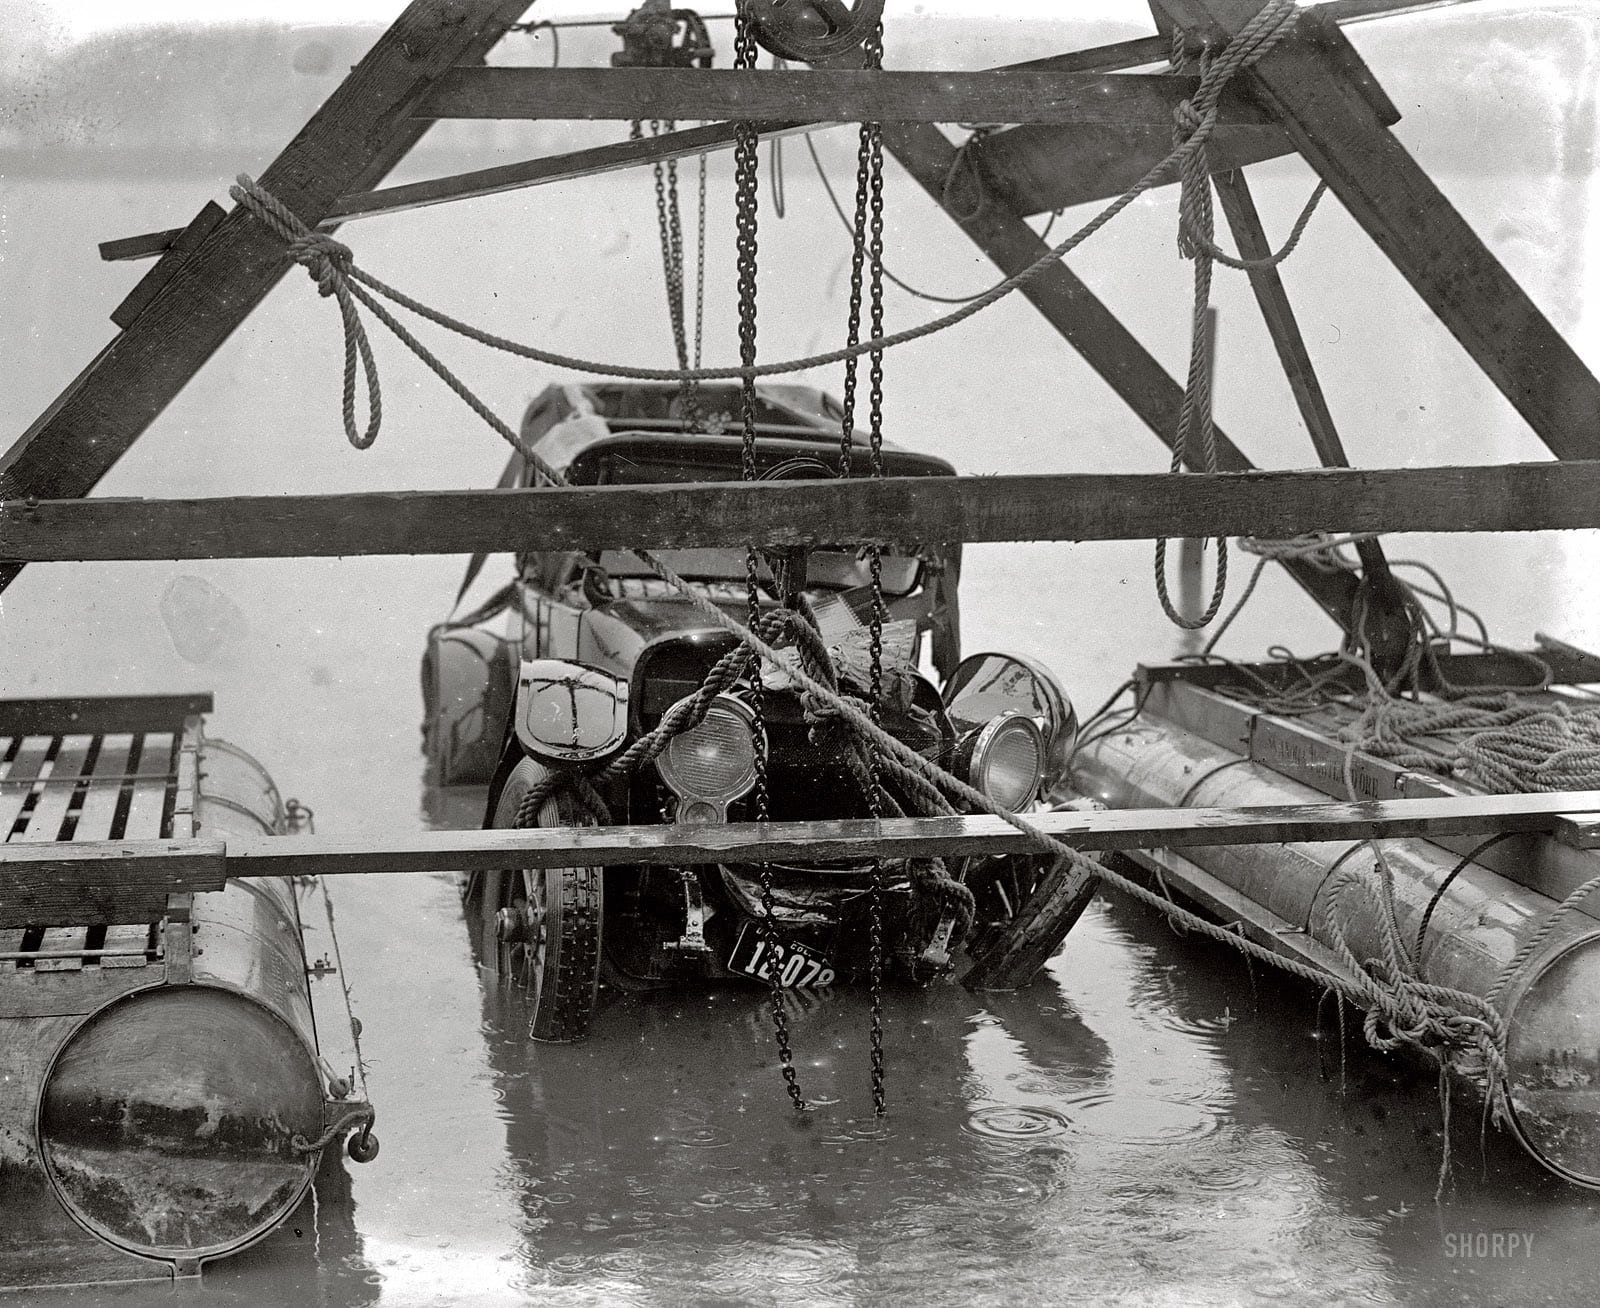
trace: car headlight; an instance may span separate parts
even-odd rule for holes
[[[743,702],[730,696],[717,696],[701,723],[675,736],[656,760],[656,768],[664,781],[680,799],[678,818],[690,821],[722,820],[729,804],[747,794],[755,784],[756,754],[754,715]]]
[[[1023,808],[1037,796],[1044,775],[1045,747],[1042,732],[1031,718],[1017,711],[1008,711],[997,716],[980,729],[973,740],[967,772],[970,783],[1002,808],[1013,811]]]

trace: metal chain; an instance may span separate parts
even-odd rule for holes
[[[759,138],[756,128],[746,121],[736,125],[735,170],[737,249],[738,325],[741,365],[749,369],[756,362],[759,180]],[[753,716],[755,786],[753,792],[758,824],[770,821],[765,722],[760,665],[754,671],[750,705]],[[773,968],[770,977],[771,1012],[783,1079],[794,1108],[801,1112],[807,1107],[795,1072],[784,1004],[780,969]],[[756,397],[754,376],[747,371],[741,380],[741,478],[748,482],[757,479],[755,451]],[[763,936],[771,953],[779,943],[770,863],[762,861],[759,865]],[[755,68],[756,45],[746,3],[738,4],[733,67],[740,69]],[[760,620],[759,554],[752,545],[746,551],[747,616],[752,627]]]
[[[698,160],[697,251],[695,318],[692,365],[695,370],[701,367],[704,316],[705,276],[707,169],[707,157],[703,152]],[[685,405],[693,405],[696,415],[700,415],[699,381],[686,378]]]
[[[865,265],[871,261],[871,310],[873,335],[880,335],[883,321],[883,198],[881,127],[863,122],[859,131],[856,188],[846,335],[851,346],[859,342]],[[884,960],[883,868],[880,859],[872,859],[869,870],[869,982],[870,1068],[874,1115],[886,1113],[886,1101],[882,1023]],[[880,552],[874,545],[869,552],[872,587],[870,626],[870,713],[874,723],[879,721],[882,692],[882,631],[884,623]],[[853,474],[854,434],[859,359],[852,355],[845,360],[840,443],[840,476],[848,480]],[[882,351],[872,353],[869,374],[869,418],[872,477],[882,477]],[[878,750],[867,749],[867,797],[872,817],[883,817],[880,757]],[[882,28],[880,23],[864,46],[867,68],[880,68],[882,63]]]
[[[655,162],[653,169],[657,217],[668,308],[676,355],[680,370],[686,371],[690,368],[685,311],[684,251],[678,184],[677,160]],[[684,429],[693,431],[703,428],[699,406],[697,383],[686,379],[679,386]],[[651,120],[651,136],[675,130],[674,120]],[[703,300],[697,304],[697,346],[701,307]],[[703,298],[703,250],[702,246],[700,269],[702,280],[700,292]],[[702,174],[702,211],[704,178]]]
[[[871,1082],[875,1115],[882,1116],[886,1110],[885,1073],[883,1043],[883,993],[884,947],[882,864],[874,857],[869,881]],[[870,275],[870,330],[873,337],[881,336],[884,322],[884,204],[882,130],[880,124],[863,124],[862,134],[867,160],[866,178],[870,207],[870,232],[867,256]],[[871,576],[870,653],[870,717],[874,725],[880,725],[883,677],[883,630],[887,616],[882,587],[881,548],[873,543],[868,554]],[[869,355],[869,415],[870,475],[877,480],[885,475],[882,447],[883,353],[880,348]],[[880,815],[880,752],[868,748],[869,793],[875,818]],[[868,68],[882,67],[882,24],[878,23],[865,45]]]

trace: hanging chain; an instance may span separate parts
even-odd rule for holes
[[[701,154],[698,159],[697,250],[695,317],[692,365],[697,371],[701,365],[704,316],[706,227],[707,155]],[[686,381],[686,404],[692,404],[699,415],[699,381],[690,379]]]
[[[746,121],[736,125],[735,170],[737,246],[738,326],[741,366],[749,370],[756,363],[759,177],[759,139],[755,127]],[[770,821],[767,748],[761,676],[758,665],[751,690],[754,743],[754,796],[757,823]],[[779,969],[773,968],[770,977],[771,1012],[783,1079],[794,1108],[801,1112],[807,1107],[795,1073]],[[756,481],[756,388],[754,376],[747,371],[741,378],[741,469],[743,481]],[[759,862],[763,935],[771,952],[779,945],[770,863]],[[755,68],[756,44],[749,19],[747,2],[737,5],[734,68]],[[746,551],[747,608],[750,625],[757,626],[760,618],[759,554],[752,544]]]
[[[875,1114],[884,1115],[886,1104],[882,1021],[884,953],[882,865],[876,858],[872,862],[870,889],[871,977],[870,1018],[872,1090]],[[882,335],[884,323],[884,202],[882,128],[874,122],[865,128],[869,141],[870,228],[869,267],[870,333],[875,338]],[[882,587],[881,548],[875,543],[869,547],[872,607],[870,619],[870,714],[874,725],[880,725],[883,678],[883,631],[887,616]],[[885,474],[882,452],[883,352],[880,348],[869,355],[869,428],[871,477],[881,479]],[[880,22],[866,44],[869,68],[882,67],[882,26]],[[870,789],[875,809],[879,806],[879,752],[868,750]]]
[[[860,340],[864,272],[870,264],[870,309],[872,334],[880,335],[883,323],[883,199],[881,126],[864,122],[859,131],[855,204],[846,336],[852,346]],[[886,1112],[883,1040],[883,984],[885,953],[882,862],[873,857],[869,870],[869,946],[870,1064],[873,1107],[877,1117]],[[869,621],[870,647],[870,714],[875,725],[879,721],[882,696],[882,634],[886,613],[882,597],[881,551],[872,545],[868,555],[871,572],[872,606]],[[843,387],[839,473],[846,480],[853,474],[854,432],[858,376],[857,358],[847,358]],[[872,352],[869,367],[869,396],[870,476],[882,478],[882,351]],[[872,817],[882,818],[880,759],[877,749],[867,750],[867,799]],[[882,67],[882,27],[880,23],[864,45],[866,68]]]
[[[680,370],[687,371],[690,365],[685,312],[684,245],[679,197],[677,160],[656,161],[653,168],[657,218],[668,309],[676,356]],[[691,431],[703,429],[697,383],[685,379],[679,388],[684,428]],[[699,277],[696,312],[696,361],[703,309],[704,162],[702,157],[700,185],[701,216]],[[652,137],[676,130],[674,120],[651,120]],[[642,135],[641,123],[633,123],[633,139]]]

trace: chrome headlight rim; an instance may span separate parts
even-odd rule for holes
[[[1033,717],[1018,710],[1007,710],[992,718],[975,732],[966,751],[966,780],[995,803],[1013,812],[1024,810],[1037,800],[1045,781],[1047,743],[1044,733]],[[1020,730],[1029,737],[1034,753],[1033,780],[1016,802],[1009,804],[992,792],[986,783],[986,769],[997,741],[1005,735]]]
[[[745,796],[754,788],[757,773],[756,758],[760,745],[754,712],[743,700],[731,694],[719,694],[714,698],[705,715],[697,725],[676,735],[655,759],[654,764],[661,779],[677,798],[678,820],[725,820],[729,806]],[[687,786],[681,773],[674,769],[671,758],[675,745],[701,728],[720,712],[736,718],[747,731],[750,744],[750,758],[730,782],[713,793]]]

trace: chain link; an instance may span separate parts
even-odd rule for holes
[[[759,177],[759,139],[755,126],[742,121],[736,126],[735,163],[739,340],[741,365],[749,369],[756,361]],[[753,791],[757,823],[770,821],[767,748],[760,666],[754,671],[750,705],[753,714],[755,783]],[[807,1107],[794,1068],[779,968],[772,969],[770,980],[771,1013],[784,1084],[795,1109],[801,1112]],[[741,472],[744,481],[757,480],[755,378],[748,372],[741,378]],[[755,66],[756,46],[746,3],[738,4],[733,67],[746,70]],[[763,936],[772,951],[779,943],[770,863],[759,863]],[[752,545],[746,552],[747,617],[753,626],[760,620],[759,554]]]
[[[668,309],[676,356],[680,370],[687,371],[690,366],[685,309],[684,248],[676,159],[653,164],[655,198]],[[684,429],[691,431],[701,430],[704,426],[700,410],[698,382],[685,378],[679,387]],[[696,315],[696,367],[698,363],[701,324],[703,319],[704,235],[704,160],[702,155],[700,185],[700,238]],[[674,120],[650,120],[651,136],[675,130]],[[632,133],[633,140],[642,135],[641,123],[634,121]]]
[[[872,335],[880,335],[883,323],[883,190],[881,125],[862,123],[859,134],[848,328],[850,343],[859,341],[864,266],[870,269],[869,297]],[[881,1117],[887,1111],[883,1041],[883,988],[885,947],[882,862],[874,857],[869,872],[869,977],[870,1075],[874,1114]],[[874,725],[880,724],[883,680],[883,628],[887,616],[882,591],[881,550],[874,544],[868,554],[871,581],[869,714]],[[882,453],[882,350],[870,354],[868,408],[871,477],[884,476]],[[848,478],[852,470],[857,361],[853,357],[846,362],[844,417],[842,426],[841,475]],[[883,816],[880,751],[869,748],[866,752],[868,805],[875,820]],[[882,67],[882,26],[880,22],[864,45],[867,68]]]
[[[878,1116],[886,1112],[886,1102],[882,1020],[883,1014],[882,984],[884,967],[882,863],[874,858],[870,881],[871,947],[871,1067],[874,1108]],[[881,126],[869,125],[872,151],[871,169],[872,207],[871,244],[869,253],[871,333],[879,336],[883,323],[883,168]],[[883,631],[887,616],[882,580],[882,550],[875,542],[869,548],[872,608],[870,618],[870,713],[872,722],[879,726],[881,717],[883,670]],[[869,381],[869,428],[871,477],[881,480],[885,474],[882,449],[883,351],[870,354]],[[879,800],[879,751],[868,750],[871,795],[875,803]],[[875,35],[881,43],[881,25]]]

